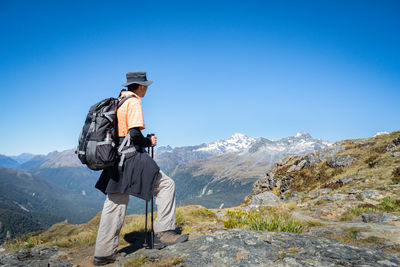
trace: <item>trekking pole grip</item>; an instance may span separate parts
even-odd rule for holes
[[[151,150],[151,155],[153,159],[154,157],[154,146],[150,145],[152,146],[148,147],[148,152],[150,155],[150,148]],[[150,137],[150,140],[152,136],[156,136],[155,135],[154,133],[151,133],[146,136],[149,137]]]

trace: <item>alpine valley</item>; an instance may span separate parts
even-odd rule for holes
[[[162,170],[175,180],[178,205],[199,204],[207,208],[230,207],[240,204],[251,191],[254,182],[265,176],[266,170],[277,160],[294,155],[301,155],[330,146],[328,141],[313,138],[309,133],[301,132],[295,135],[274,141],[262,137],[252,138],[242,134],[236,133],[226,140],[219,140],[211,143],[173,148],[169,146],[157,148],[155,152],[156,160]],[[12,157],[0,155],[0,186],[1,190],[0,205],[0,241],[5,239],[14,237],[24,233],[48,228],[53,223],[66,220],[72,223],[81,223],[86,222],[100,211],[104,200],[104,195],[93,187],[100,173],[89,170],[86,166],[82,165],[72,149],[60,152],[55,151],[45,155],[34,155],[26,153]],[[128,213],[144,213],[144,201],[132,197],[128,209]],[[20,230],[16,225],[25,225]]]

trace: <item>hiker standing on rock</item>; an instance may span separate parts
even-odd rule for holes
[[[126,73],[127,82],[121,85],[126,86],[128,90],[122,90],[118,99],[128,98],[117,110],[118,134],[120,143],[130,134],[130,147],[134,147],[136,152],[126,154],[122,167],[115,166],[104,170],[96,184],[96,188],[106,194],[106,198],[101,216],[95,248],[94,265],[104,265],[114,262],[117,256],[117,250],[119,239],[119,234],[124,222],[125,215],[130,195],[146,199],[156,196],[156,203],[158,214],[154,223],[155,241],[154,247],[158,248],[177,243],[186,241],[189,236],[176,234],[175,229],[175,207],[176,203],[175,194],[175,185],[173,180],[161,171],[156,163],[145,151],[145,147],[156,146],[157,142],[156,136],[150,136],[144,137],[141,132],[145,127],[142,109],[141,98],[145,96],[149,85],[153,82],[146,79],[146,72],[136,71]]]

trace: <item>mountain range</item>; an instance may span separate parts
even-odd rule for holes
[[[276,141],[260,137],[252,138],[242,134],[236,133],[226,140],[219,140],[206,144],[173,148],[169,146],[156,148],[155,158],[160,167],[175,180],[178,204],[200,204],[213,209],[223,204],[226,207],[237,205],[251,192],[254,181],[264,176],[267,168],[276,160],[291,155],[299,155],[323,148],[331,144],[327,141],[313,138],[307,133],[302,132],[292,136],[280,139]],[[25,217],[30,213],[32,218],[32,229],[42,229],[49,224],[39,222],[32,213],[41,211],[48,214],[48,221],[52,223],[56,220],[68,220],[74,223],[80,223],[86,221],[100,211],[104,200],[104,195],[93,187],[100,173],[90,170],[80,162],[72,149],[59,152],[55,151],[45,155],[23,154],[19,156],[10,157],[4,156],[0,157],[0,166],[11,169],[3,172],[0,182],[9,177],[19,176],[31,177],[32,189],[44,184],[42,188],[43,192],[39,197],[46,196],[41,199],[42,206],[38,205],[34,209],[28,205],[31,192],[25,188],[21,188],[21,181],[17,179],[9,179],[2,186],[5,197],[12,192],[7,188],[20,188],[14,195],[19,196],[24,200],[16,200],[9,197],[0,199],[0,204],[7,205],[11,212],[21,214],[23,221],[27,221]],[[142,213],[144,209],[144,201],[136,198],[131,198],[127,213]],[[3,219],[3,229],[5,229],[5,219]],[[3,206],[3,215],[7,209]],[[10,234],[14,237],[17,232]],[[55,209],[48,209],[53,205]]]
[[[222,205],[226,207],[238,205],[251,190],[253,182],[264,176],[267,168],[276,160],[293,155],[302,155],[328,146],[332,143],[325,140],[315,139],[309,134],[304,132],[300,132],[295,135],[274,141],[264,138],[251,138],[242,134],[236,133],[226,140],[220,140],[207,144],[175,148],[156,154],[156,161],[162,169],[176,181],[177,200],[184,204],[200,204],[209,208],[215,208]]]

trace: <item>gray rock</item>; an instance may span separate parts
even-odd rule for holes
[[[333,194],[332,197],[334,200],[342,200],[347,198],[347,195],[346,194],[336,193],[338,194]]]
[[[382,195],[376,190],[365,190],[361,192],[360,195],[363,199],[367,199],[368,198],[373,199],[380,198]]]
[[[334,145],[326,147],[319,151],[319,160],[323,161],[324,160],[330,157],[331,157],[344,149],[345,149],[345,147],[341,145]]]
[[[360,191],[358,190],[353,188],[349,190],[349,194],[356,194]]]
[[[355,194],[349,194],[346,198],[350,200],[356,200],[357,198]]]
[[[0,255],[0,266],[8,267],[15,266],[41,266],[45,267],[49,266],[53,267],[73,267],[73,265],[60,258],[63,249],[56,247],[37,247],[30,249],[26,249],[20,250],[16,253],[6,253]]]
[[[396,145],[394,144],[389,144],[385,146],[383,150],[383,152],[387,152],[396,147]]]
[[[337,188],[342,186],[354,180],[356,178],[352,177],[344,177],[346,178],[341,178],[335,179],[324,184],[323,187],[333,188]]]
[[[301,201],[301,199],[297,196],[293,196],[293,197],[286,199],[284,202],[288,203],[293,202],[300,203]]]
[[[283,196],[285,193],[290,191],[290,183],[293,178],[289,176],[288,176],[281,178],[281,182],[279,187],[280,191],[280,192]]]
[[[379,213],[369,212],[367,213],[363,213],[361,216],[363,222],[368,223],[374,223],[389,224],[393,225],[398,226],[400,227],[400,215],[389,213]]]
[[[308,154],[303,158],[307,161],[306,162],[304,166],[304,168],[308,168],[314,165],[319,163],[320,162],[320,158],[317,156],[316,152],[313,152]]]
[[[345,167],[351,165],[354,161],[356,159],[349,155],[344,155],[340,156],[334,156],[330,158],[327,162],[327,165],[332,168],[338,168]]]
[[[391,157],[395,157],[400,156],[400,151],[396,151],[391,153],[390,154]]]
[[[322,188],[321,190],[317,190],[313,195],[313,198],[317,198],[321,196],[325,195],[332,191],[332,189],[328,188]]]
[[[295,171],[301,170],[302,169],[306,166],[307,162],[307,160],[303,160],[299,162],[296,167]]]
[[[251,205],[272,205],[276,204],[280,202],[280,200],[276,195],[271,192],[265,192],[254,196],[253,197],[251,201]]]
[[[140,250],[116,261],[115,266],[121,267],[129,261],[141,257],[145,257],[149,262],[154,263],[164,258],[181,259],[180,266],[302,266],[400,266],[400,259],[377,250],[359,247],[306,234],[297,234],[278,232],[264,232],[236,229],[227,231],[218,231],[211,235],[199,237],[190,241],[170,246],[162,250]]]
[[[287,174],[288,173],[295,171],[297,167],[297,165],[293,165],[287,170]]]
[[[295,171],[298,171],[302,169],[306,166],[307,162],[307,161],[308,160],[304,159],[301,161],[296,165],[292,165],[287,171],[287,173]]]

